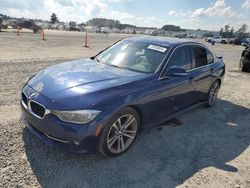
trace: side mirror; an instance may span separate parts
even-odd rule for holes
[[[174,66],[170,67],[167,71],[165,75],[168,76],[186,76],[187,74],[186,70],[184,68],[177,66]]]

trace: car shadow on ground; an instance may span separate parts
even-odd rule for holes
[[[207,167],[213,167],[236,174],[239,169],[234,166],[227,163],[239,156],[250,145],[250,129],[249,125],[250,113],[250,109],[232,103],[228,101],[218,100],[215,106],[211,108],[198,108],[178,118],[181,123],[176,126],[167,126],[174,123],[166,123],[160,130],[156,127],[146,129],[141,132],[133,146],[127,153],[115,158],[107,158],[103,157],[99,154],[91,155],[81,155],[64,153],[53,150],[46,146],[26,129],[23,132],[23,137],[27,158],[38,181],[42,187],[146,187],[174,187],[181,184],[197,172]]]
[[[228,72],[236,73],[249,75],[250,71],[243,71],[236,69],[230,69],[232,70],[228,70]]]

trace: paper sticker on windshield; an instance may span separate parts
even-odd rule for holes
[[[154,45],[150,45],[149,44],[148,49],[150,49],[164,53],[164,52],[168,49],[160,46]]]

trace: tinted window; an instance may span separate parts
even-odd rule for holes
[[[195,62],[195,68],[207,65],[208,64],[207,60],[207,56],[206,49],[201,47],[193,47],[193,54]]]
[[[25,27],[31,27],[31,22],[29,21],[25,21],[24,23]]]
[[[208,64],[210,64],[214,62],[214,58],[212,53],[210,51],[206,50],[207,54],[207,60]]]
[[[179,66],[187,70],[191,69],[191,59],[190,55],[189,48],[188,46],[185,46],[177,48],[171,57],[171,58],[168,64],[168,68],[172,67],[173,66]]]

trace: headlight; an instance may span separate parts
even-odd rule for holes
[[[91,121],[100,114],[101,111],[93,110],[84,110],[66,111],[54,111],[53,109],[52,113],[57,116],[60,120],[71,123],[80,124],[85,124]]]

